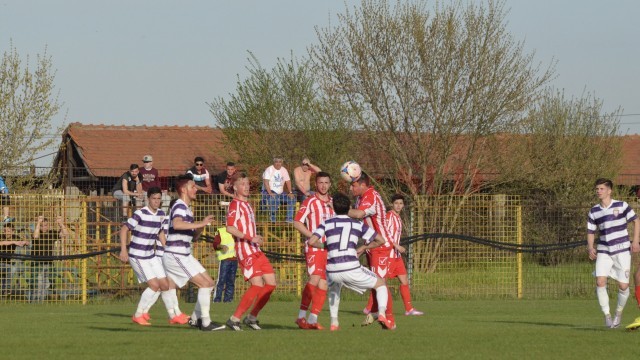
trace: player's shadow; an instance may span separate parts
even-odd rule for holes
[[[560,323],[546,322],[524,321],[516,321],[499,320],[495,321],[482,321],[485,322],[497,323],[510,324],[518,324],[539,326],[550,327],[559,327],[576,330],[587,331],[608,331],[612,330],[603,326],[585,326],[574,324]]]
[[[95,330],[105,331],[114,332],[126,332],[133,331],[137,332],[141,330],[138,329],[130,328],[118,328],[112,327],[114,328],[108,327],[103,327],[93,326],[89,326],[88,329]]]
[[[130,316],[130,315],[119,313],[97,313],[96,316],[101,317],[112,317],[125,318],[129,318]]]

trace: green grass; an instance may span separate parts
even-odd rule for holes
[[[153,327],[142,327],[131,323],[130,316],[136,305],[126,302],[107,305],[3,305],[0,309],[3,324],[2,359],[153,359],[172,358],[189,359],[212,358],[235,359],[369,359],[377,358],[410,359],[440,358],[505,359],[581,359],[603,357],[615,354],[617,358],[637,358],[640,332],[628,332],[623,329],[605,329],[596,299],[590,300],[539,300],[433,301],[415,303],[416,307],[428,313],[422,317],[397,316],[397,331],[383,331],[379,326],[361,327],[363,301],[342,302],[340,316],[341,328],[339,332],[298,330],[293,322],[297,313],[297,302],[270,302],[259,317],[265,330],[237,332],[228,331],[205,333],[182,326],[170,326],[166,323],[163,303],[159,302],[151,311]],[[222,321],[234,310],[235,304],[212,304],[213,321]],[[627,324],[640,314],[631,298],[623,320]],[[328,326],[328,311],[322,311],[320,322]],[[183,310],[192,311],[193,304],[182,304]],[[396,301],[396,314],[400,314],[401,302]]]

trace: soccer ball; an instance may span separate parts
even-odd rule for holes
[[[340,170],[340,174],[343,179],[348,182],[351,183],[358,180],[361,175],[362,171],[360,165],[356,162],[351,160],[346,162],[341,166]]]

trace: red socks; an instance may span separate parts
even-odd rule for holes
[[[405,311],[409,311],[413,309],[413,307],[411,303],[411,296],[410,292],[409,287],[408,285],[400,285],[400,286],[399,290],[404,303]]]
[[[272,293],[275,289],[275,285],[271,285],[265,284],[258,296],[258,299],[254,307],[251,312],[251,316],[257,317],[259,313],[266,304],[268,301]]]
[[[321,311],[324,304],[326,298],[327,290],[324,290],[317,287],[315,287],[315,289],[313,293],[312,302],[312,306],[311,313],[318,315]]]
[[[314,292],[317,289],[316,286],[307,283],[302,293],[302,297],[300,306],[300,310],[308,310],[310,304],[311,304]]]
[[[233,316],[238,319],[241,318],[244,313],[251,307],[263,288],[263,287],[252,285],[247,290],[241,299],[239,304]]]

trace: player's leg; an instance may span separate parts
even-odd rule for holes
[[[315,285],[315,289],[312,295],[312,301],[311,312],[308,319],[309,328],[314,329],[323,330],[324,328],[319,324],[317,320],[326,299],[327,293],[326,263],[327,263],[326,252],[318,252],[313,259],[314,265],[311,273],[310,282]]]
[[[598,253],[597,255],[595,267],[596,283],[596,293],[598,302],[605,317],[605,326],[610,327],[612,323],[612,319],[610,313],[609,298],[606,285],[607,285],[607,279],[611,272],[613,265],[613,260],[608,254]]]
[[[166,274],[164,274],[164,269],[162,269],[162,277],[156,277],[155,280],[157,284],[151,284],[147,283],[155,292],[154,298],[151,300],[143,310],[143,316],[147,321],[151,320],[149,313],[150,309],[157,301],[163,292],[169,290],[169,283],[167,279]]]
[[[342,283],[337,282],[333,281],[328,283],[329,308],[330,312],[331,325],[330,330],[334,331],[339,329],[338,312],[339,312],[340,296],[342,285]]]
[[[173,254],[168,254],[166,252],[162,259],[163,266],[166,273],[169,284],[169,289],[161,294],[164,303],[168,311],[170,320],[169,321],[170,324],[186,324],[190,318],[180,311],[176,290],[176,289],[185,286],[189,280],[189,275],[185,273],[183,261],[186,257]]]
[[[327,285],[327,281],[319,275],[311,276],[317,278],[317,285],[312,298],[312,303],[311,312],[308,319],[309,328],[314,329],[322,330],[324,329],[318,322],[318,316],[321,311],[323,306],[326,299],[328,286]]]
[[[616,311],[612,323],[611,327],[615,328],[619,327],[622,321],[622,314],[630,293],[629,286],[629,277],[631,265],[631,256],[630,252],[623,252],[613,256],[614,264],[613,269],[615,273],[615,278],[618,282],[618,291]]]
[[[262,277],[264,281],[264,285],[258,295],[258,297],[254,306],[250,313],[245,320],[245,324],[256,330],[259,329],[257,317],[269,300],[271,295],[276,287],[276,279],[275,274],[266,256],[260,256],[259,266],[261,267]]]
[[[640,264],[639,264],[634,274],[634,275],[635,297],[637,302],[638,307],[640,308]]]
[[[405,315],[412,315],[417,316],[425,314],[418,310],[413,307],[409,284],[408,276],[404,262],[403,258],[399,257],[399,258],[394,259],[393,274],[396,275],[400,283],[399,291],[403,300],[404,305],[405,309]]]
[[[245,312],[253,305],[262,289],[264,285],[264,281],[261,276],[258,275],[254,268],[254,261],[255,257],[251,256],[239,261],[239,265],[244,275],[245,281],[249,282],[250,286],[245,292],[239,302],[234,313],[229,319],[226,324],[230,329],[237,331],[241,331],[240,323],[240,319]]]
[[[198,291],[196,304],[192,318],[194,317],[201,320],[201,329],[208,328],[211,323],[210,313],[211,299],[211,295],[215,283],[206,271],[197,274],[190,279],[191,282],[198,287]]]
[[[306,261],[307,271],[310,277],[305,286],[302,292],[301,300],[300,304],[298,317],[295,323],[302,329],[307,329],[308,325],[306,320],[307,312],[311,304],[312,298],[319,281],[319,277],[314,277],[313,275],[315,267],[315,257],[318,255],[314,253],[307,253],[305,256]]]

